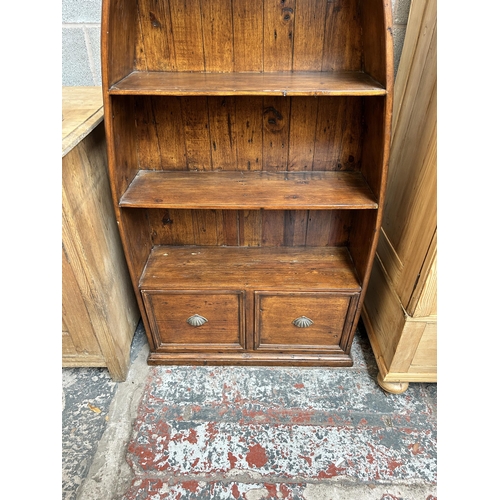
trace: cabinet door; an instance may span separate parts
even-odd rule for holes
[[[244,291],[142,291],[145,305],[155,342],[159,351],[228,350],[244,350]]]
[[[353,320],[354,311],[358,300],[358,294],[352,294],[332,292],[297,293],[256,291],[255,296],[255,349],[260,350],[299,351],[306,350],[334,351],[343,350],[344,341]]]
[[[407,313],[413,317],[417,311],[419,299],[432,266],[437,248],[437,0],[426,0],[412,3],[403,50],[394,89],[394,113],[385,206],[377,253]],[[419,312],[421,316],[436,314],[436,300],[425,299],[429,305],[426,312]]]

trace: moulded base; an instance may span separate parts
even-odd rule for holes
[[[342,367],[349,367],[353,366],[352,358],[346,354],[276,353],[248,352],[240,353],[202,353],[198,352],[186,353],[150,353],[148,360],[148,365],[218,365],[281,366],[319,366]]]

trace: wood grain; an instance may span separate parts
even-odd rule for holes
[[[153,292],[144,290],[143,294],[149,316],[152,320],[152,328],[157,341],[159,351],[174,351],[178,350],[187,351],[213,350],[236,351],[245,349],[245,332],[244,328],[245,314],[244,293],[239,291],[184,291],[180,292],[172,291]],[[197,327],[191,325],[186,321],[195,314],[203,317],[207,322]]]
[[[262,38],[264,57],[264,72],[289,71],[293,70],[293,54],[295,6],[296,0],[264,0],[263,38]]]
[[[356,2],[347,2],[340,0],[326,1],[326,10],[324,44],[322,67],[322,71],[331,71],[344,70],[359,71],[363,66],[362,62],[363,56],[363,47],[362,30],[360,22],[360,13]]]
[[[204,71],[206,68],[204,57],[204,46],[202,20],[199,0],[192,0],[187,2],[184,0],[169,0],[170,6],[172,34],[172,41],[175,53],[175,67],[177,71]]]
[[[170,353],[166,352],[152,352],[148,359],[148,365],[197,365],[266,366],[321,367],[351,367],[353,364],[351,357],[344,352],[316,353],[291,352],[285,353],[273,351],[274,352],[260,352],[248,350],[240,353],[236,352],[181,352]]]
[[[138,0],[135,15],[131,4],[127,20],[129,32],[136,33],[135,37],[127,41],[127,51],[135,51],[135,69],[139,71],[202,71],[224,73],[235,71],[254,72],[313,70],[329,71],[333,69],[343,69],[359,71],[363,68],[363,48],[361,14],[355,1],[323,0],[193,0],[187,2],[181,0]],[[367,16],[368,20],[381,9],[376,0],[375,7],[371,6]],[[117,20],[121,20],[119,8],[115,8]],[[381,47],[380,42],[372,52]]]
[[[305,206],[311,209],[374,209],[378,206],[360,173],[350,172],[320,171],[314,172],[273,172],[255,171],[237,172],[233,171],[193,172],[141,170],[134,179],[120,201],[120,207],[219,209],[299,209]]]
[[[375,263],[364,306],[363,316],[383,382],[437,382],[437,376],[437,211],[436,207],[437,127],[437,2],[433,0],[412,3],[404,45],[395,86],[394,119],[386,203]]]
[[[391,0],[364,0],[360,18],[362,30],[363,46],[363,62],[364,70],[371,75],[378,81],[388,88],[392,87],[393,64],[392,21],[392,5]]]
[[[149,363],[281,364],[351,366],[350,349],[370,273],[382,220],[388,162],[392,103],[392,70],[391,5],[389,0],[141,0],[121,6],[123,0],[105,3],[106,24],[114,33],[103,32],[104,61],[112,78],[103,79],[111,182],[116,215],[152,352]],[[254,330],[260,311],[254,294],[269,291],[287,310],[295,303],[292,294],[302,294],[324,320],[318,320],[318,329],[292,339],[288,324],[281,326],[276,313],[264,314],[260,340]],[[190,305],[203,294],[222,312],[221,322],[233,317],[229,338],[224,326],[212,335],[196,337],[183,324],[173,327],[170,311],[184,308],[181,296],[185,294]],[[237,329],[230,304],[221,297],[227,292],[240,293]],[[121,15],[128,30],[118,31]],[[179,328],[181,341],[177,343],[173,331]],[[266,346],[268,352],[256,351],[256,345]]]
[[[412,317],[416,318],[420,317],[437,316],[437,244],[434,240],[430,245],[431,255],[427,255],[421,270],[421,274],[424,278],[419,280],[416,289],[412,295],[412,299],[408,305],[408,312]]]
[[[388,208],[385,212],[383,222],[384,234],[387,238],[386,250],[395,252],[402,265],[400,268],[389,266],[389,259],[384,259],[387,263],[387,270],[396,287],[405,307],[409,306],[422,265],[427,254],[432,255],[433,249],[429,250],[437,227],[437,26],[435,2],[428,2],[425,9],[414,10],[418,22],[409,29],[412,36],[408,40],[414,44],[405,46],[401,59],[404,63],[396,85],[400,101],[397,105],[398,113],[392,140],[390,167],[387,185],[388,195],[387,200]],[[416,30],[419,36],[412,34]],[[408,73],[403,73],[406,67]]]
[[[159,2],[155,0],[145,0],[137,3],[138,13],[138,36],[142,43],[144,63],[146,68],[153,69],[157,71],[169,71],[177,69],[174,42],[172,30],[172,21],[169,2]]]
[[[201,73],[156,71],[158,72],[136,72],[131,73],[109,89],[110,95],[169,95],[173,96],[226,95],[238,95],[315,96],[325,95],[336,96],[362,96],[385,95],[386,91],[384,87],[367,74],[360,72],[343,71],[329,72],[299,72],[233,73]]]
[[[137,58],[136,44],[135,43],[137,31],[137,7],[135,2],[116,2],[112,0],[103,0],[102,5],[101,28],[101,66],[103,95],[105,96],[109,88],[115,83],[120,80],[134,70],[134,65]],[[127,33],[127,39],[125,42],[122,35]]]
[[[93,113],[88,107],[81,115],[81,124],[70,127],[82,139],[62,157],[62,220],[63,258],[62,262],[63,282],[63,322],[66,329],[63,333],[63,366],[106,366],[114,380],[124,380],[128,371],[130,345],[139,317],[139,312],[131,285],[115,220],[108,175],[104,126],[102,120],[95,126],[93,118],[102,107],[102,103],[97,102]],[[89,91],[79,94],[79,88],[69,91],[63,91],[63,95],[71,95],[77,104],[72,116],[76,117],[83,103],[87,107]],[[98,87],[90,91],[95,97],[102,95]],[[71,109],[71,102],[63,102],[63,109]]]
[[[207,72],[229,72],[233,71],[233,33],[231,0],[200,0],[203,29],[205,68]]]
[[[62,310],[63,332],[63,367],[69,359],[82,358],[84,362],[86,357],[90,356],[94,358],[99,358],[102,367],[107,365],[103,356],[98,342],[74,271],[63,245],[62,252]]]
[[[316,135],[315,137],[318,114],[318,99],[313,99],[302,97],[297,97],[292,100],[291,107],[289,139],[288,168],[289,171],[305,171],[312,170],[314,159]]]
[[[300,351],[315,350],[323,351],[340,350],[340,340],[345,330],[350,328],[350,324],[346,323],[345,319],[348,314],[348,309],[356,305],[357,294],[352,295],[337,293],[305,293],[301,292],[289,293],[257,292],[255,306],[256,329],[255,336],[255,349],[260,350],[278,350],[284,352],[288,350]],[[313,321],[309,327],[301,328],[294,325],[293,321],[303,316]]]
[[[294,71],[308,70],[319,71],[322,69],[323,54],[325,33],[325,24],[327,4],[324,0],[314,0],[306,1],[296,0],[294,31],[293,62],[292,66]]]
[[[186,153],[186,165],[188,170],[213,170],[212,161],[209,122],[208,102],[206,97],[187,97],[182,100],[182,106],[184,133],[186,143],[185,147]],[[155,130],[155,127],[146,125],[148,129]]]
[[[311,290],[359,292],[360,287],[346,247],[325,247],[321,248],[305,247],[212,247],[186,246],[180,247],[158,246],[153,248],[140,282],[140,289],[145,290],[164,290],[167,282],[171,290],[223,289],[227,290],[243,288],[304,291]]]
[[[263,72],[263,57],[264,53],[262,39],[264,16],[263,12],[264,2],[252,0],[240,0],[232,3],[233,15],[233,27],[234,71],[259,72]]]
[[[363,121],[355,118],[363,114],[363,108],[384,111],[383,107],[366,104],[358,97],[315,98],[295,97],[233,97],[200,97],[148,96],[131,98],[122,96],[113,98],[114,122],[119,124],[133,113],[135,126],[121,132],[129,141],[120,141],[120,149],[116,152],[122,157],[138,155],[138,163],[143,169],[210,170],[220,168],[226,170],[337,170],[360,171],[365,163],[364,174],[372,183],[380,179],[380,174],[373,173],[372,161],[381,162],[382,154],[375,149],[384,137],[379,131],[383,121],[374,119],[375,125],[363,127]],[[129,163],[130,174],[123,168],[129,178],[136,163]],[[374,113],[365,113],[369,118]]]
[[[63,157],[90,133],[97,126],[103,121],[104,112],[103,108],[102,87],[79,87],[62,87],[62,155]]]

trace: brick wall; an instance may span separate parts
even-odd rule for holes
[[[399,65],[403,45],[411,2],[411,0],[392,0],[393,20],[393,29],[394,51],[394,62],[395,76]]]
[[[101,0],[62,0],[62,86],[101,86],[100,42]],[[404,39],[411,0],[392,0],[393,14],[394,59],[396,71],[398,66]]]
[[[101,9],[103,0],[62,0],[62,86],[101,86],[100,41]]]

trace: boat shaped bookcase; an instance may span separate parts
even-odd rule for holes
[[[373,262],[381,221],[388,162],[393,82],[391,1],[379,0],[104,0],[102,15],[102,78],[110,180],[117,222],[150,347],[149,364],[203,364],[352,366],[351,347]]]

